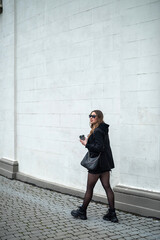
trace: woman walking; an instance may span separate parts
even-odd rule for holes
[[[81,218],[79,219],[86,220],[87,218],[87,208],[92,198],[93,194],[93,190],[99,178],[101,182],[104,189],[106,193],[109,205],[109,208],[107,214],[103,216],[103,219],[108,221],[117,222],[118,222],[114,206],[114,194],[111,188],[110,183],[110,172],[114,167],[114,163],[110,146],[110,143],[108,133],[109,129],[109,125],[104,122],[103,119],[103,113],[99,110],[96,110],[92,111],[90,115],[89,114],[91,130],[88,136],[88,138],[83,139],[85,140],[80,139],[80,142],[89,150],[90,154],[91,157],[95,157],[99,155],[100,153],[100,156],[97,167],[93,170],[89,170],[88,173],[87,187],[82,206],[80,207],[76,210],[71,211],[71,215],[76,218]]]

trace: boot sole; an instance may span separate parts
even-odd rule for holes
[[[71,212],[71,214],[74,218],[83,220],[87,220],[87,216],[86,218],[84,217],[79,216],[75,215]]]
[[[111,222],[116,223],[118,223],[118,220],[113,221],[112,219]]]
[[[103,220],[108,221],[110,221],[114,223],[118,223],[118,220],[112,220],[107,218],[103,218]]]

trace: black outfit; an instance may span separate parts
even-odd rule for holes
[[[108,134],[109,130],[109,125],[103,122],[94,130],[93,134],[91,134],[86,145],[86,147],[89,151],[92,158],[93,157],[98,156],[101,151],[101,153],[98,165],[95,170],[89,170],[89,173],[95,174],[99,174],[108,171],[112,171],[110,170],[114,168],[114,162],[110,145],[109,136]]]
[[[71,215],[75,218],[79,218],[86,221],[87,217],[86,210],[92,198],[93,194],[93,190],[98,179],[100,179],[100,180],[108,198],[109,208],[108,212],[103,217],[103,219],[109,221],[114,222],[118,222],[114,206],[114,194],[112,190],[110,185],[109,178],[110,174],[108,173],[113,167],[114,169],[114,163],[110,146],[109,136],[108,135],[108,131],[109,125],[103,122],[94,131],[90,136],[88,139],[88,143],[86,144],[86,148],[88,148],[90,155],[94,157],[99,155],[99,153],[101,153],[99,161],[97,168],[93,171],[89,170],[90,171],[88,172],[93,174],[88,174],[87,187],[82,206],[80,207],[76,210],[71,211]],[[96,174],[98,175],[93,175]]]

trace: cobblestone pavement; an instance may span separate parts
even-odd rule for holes
[[[119,223],[113,223],[105,221],[101,218],[106,211],[106,206],[102,204],[91,202],[88,211],[88,219],[86,221],[75,219],[70,215],[71,210],[75,209],[83,202],[79,198],[63,194],[40,188],[14,180],[10,180],[1,176],[0,177],[0,240],[13,240],[34,239],[32,240],[41,239],[63,239],[67,240],[78,239],[87,239],[123,240],[121,239],[130,240],[137,239],[160,240],[160,220],[154,220],[154,219],[137,216],[119,211],[117,213],[119,219]]]

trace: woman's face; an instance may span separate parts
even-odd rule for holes
[[[90,120],[90,123],[93,124],[97,123],[98,118],[95,112],[92,112],[89,116]]]

